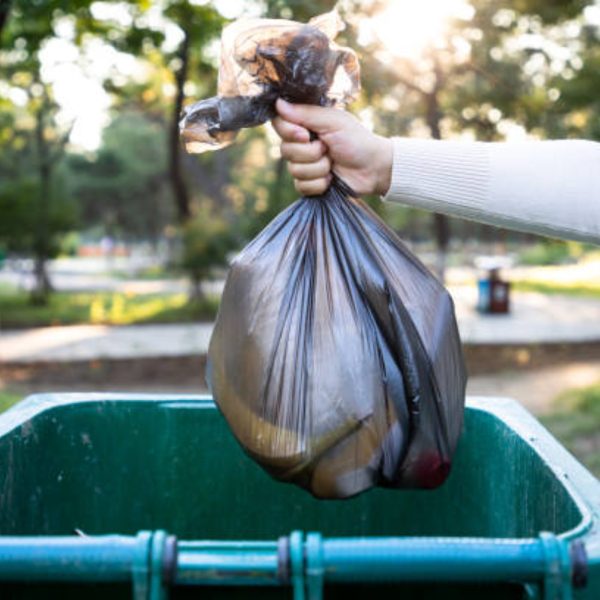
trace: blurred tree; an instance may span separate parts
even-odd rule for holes
[[[562,32],[561,38],[564,45],[575,45],[580,50],[574,53],[562,72],[552,74],[548,82],[548,87],[553,90],[554,101],[550,110],[551,115],[547,122],[548,128],[555,136],[575,137],[600,141],[600,70],[600,20],[593,22],[581,16],[571,21],[568,29]],[[596,2],[597,11],[600,11],[600,2]]]
[[[51,88],[39,80],[35,57],[25,54],[22,62],[13,61],[9,67],[9,84],[19,83],[21,107],[14,107],[5,99],[0,107],[3,130],[0,135],[3,139],[3,155],[0,164],[0,193],[4,197],[3,204],[15,204],[5,214],[15,218],[15,227],[7,220],[2,236],[8,248],[33,254],[35,282],[32,292],[32,300],[38,303],[45,303],[52,288],[46,265],[47,260],[55,255],[58,249],[56,236],[73,226],[74,211],[70,202],[64,197],[64,186],[56,179],[57,168],[62,161],[70,129],[57,127],[55,119],[58,107],[53,97]]]
[[[177,25],[182,34],[182,38],[177,48],[168,59],[174,74],[175,93],[169,121],[169,174],[179,220],[183,223],[191,217],[192,213],[190,195],[182,168],[182,151],[179,133],[179,121],[181,117],[186,90],[186,83],[190,81],[195,83],[191,88],[200,92],[199,96],[208,95],[209,89],[214,90],[216,75],[215,64],[208,59],[206,51],[207,46],[218,38],[225,21],[217,10],[209,4],[199,5],[190,3],[186,0],[171,0],[166,3],[164,15]],[[205,82],[212,81],[208,90]]]
[[[0,137],[3,149],[0,159],[0,245],[4,246],[6,250],[33,256],[35,281],[31,296],[34,303],[45,303],[52,286],[46,268],[46,261],[57,255],[60,248],[60,236],[75,227],[76,213],[75,205],[66,190],[66,183],[59,164],[63,157],[64,140],[50,140],[45,127],[52,105],[46,87],[38,89],[40,97],[29,98],[28,105],[32,103],[33,120],[28,120],[29,115],[17,110],[6,101],[0,102]]]
[[[42,239],[39,234],[39,219],[41,191],[40,183],[36,176],[23,175],[0,184],[0,246],[11,252],[33,255],[35,259],[35,284],[31,293],[31,298],[34,303],[45,303],[51,288],[51,283],[45,268],[45,260],[57,256],[61,248],[60,244],[63,234],[73,229],[76,224],[76,209],[74,204],[64,193],[64,184],[54,182],[53,190],[44,194],[52,200],[46,203],[44,218],[44,235]]]
[[[0,0],[0,40],[1,38],[3,29],[7,21],[10,8],[10,0]]]
[[[58,252],[57,234],[73,224],[73,211],[66,208],[69,204],[58,181],[57,172],[64,155],[72,124],[62,122],[58,117],[60,109],[54,97],[52,87],[43,76],[40,55],[47,41],[55,36],[55,20],[64,15],[64,2],[49,0],[32,3],[21,0],[13,0],[2,8],[3,26],[0,30],[0,62],[3,68],[5,85],[1,94],[8,99],[18,99],[9,142],[5,147],[27,161],[20,160],[2,190],[5,203],[11,203],[15,226],[4,231],[8,246],[33,253],[35,281],[32,298],[35,302],[45,303],[52,286],[47,272],[46,261]],[[79,32],[89,28],[89,0],[72,0],[70,7],[72,11],[74,29]]]
[[[453,20],[445,32],[427,45],[420,54],[412,55],[395,54],[373,35],[366,42],[363,37],[361,59],[363,91],[363,110],[376,109],[369,114],[379,130],[390,135],[426,135],[435,139],[465,135],[484,141],[501,140],[512,130],[531,131],[543,137],[552,129],[552,109],[559,94],[548,89],[549,72],[562,66],[568,74],[570,64],[556,63],[560,50],[552,41],[568,28],[573,19],[580,19],[583,8],[592,2],[581,0],[545,3],[537,0],[471,0],[472,13]],[[353,25],[349,34],[353,46],[359,48],[360,31],[365,21],[390,8],[392,4],[376,0],[366,3],[359,0],[350,0],[346,5],[346,18]],[[433,215],[434,233],[438,248],[438,273],[443,276],[446,250],[450,239],[449,219],[440,215]],[[572,63],[579,61],[576,45],[571,43]],[[587,101],[596,97],[586,85],[584,95]],[[541,64],[539,54],[545,55]],[[571,104],[566,112],[574,110]]]
[[[191,300],[202,300],[204,296],[201,284],[210,276],[214,267],[227,264],[227,256],[234,246],[234,241],[229,224],[220,215],[215,213],[209,206],[204,205],[183,225],[183,249],[182,266],[189,276],[191,281]]]
[[[72,192],[81,202],[82,223],[90,227],[102,223],[105,230],[111,236],[145,239],[157,242],[166,226],[172,222],[173,212],[168,187],[166,131],[163,124],[155,122],[142,114],[131,112],[120,113],[104,131],[102,145],[94,155],[72,154],[67,158]]]
[[[227,160],[227,152],[200,159],[187,155],[183,152],[179,134],[179,123],[186,94],[193,94],[193,101],[216,92],[216,72],[215,56],[206,50],[219,38],[225,20],[213,5],[193,3],[183,0],[165,0],[160,7],[160,14],[153,35],[149,35],[148,14],[151,10],[158,11],[151,4],[142,0],[130,0],[125,3],[131,16],[131,23],[126,26],[110,22],[112,43],[120,50],[143,60],[151,73],[146,82],[119,84],[114,81],[107,82],[107,87],[117,95],[116,102],[121,107],[133,107],[151,114],[153,119],[165,125],[166,172],[177,219],[181,225],[191,219],[200,202],[218,207],[223,203],[222,188],[230,178],[230,166]],[[162,163],[160,162],[157,172],[162,173]],[[166,44],[166,32],[172,37]]]
[[[85,222],[99,221],[130,236],[154,236],[167,221],[217,217],[226,223],[239,242],[258,231],[296,195],[285,168],[264,128],[243,134],[232,149],[196,157],[182,153],[177,126],[183,103],[216,93],[218,38],[224,24],[223,5],[186,0],[98,2],[90,0],[14,0],[0,3],[1,66],[5,80],[0,88],[0,142],[10,150],[0,154],[4,195],[10,177],[16,199],[35,192],[38,201],[27,209],[35,219],[40,255],[51,246],[54,207],[72,192],[80,198]],[[366,41],[358,35],[361,24],[382,9],[400,4],[379,0],[347,0],[345,16],[352,26],[340,36],[340,41],[361,50],[363,97],[355,104],[359,116],[386,134],[440,137],[466,135],[483,140],[503,140],[511,131],[525,129],[539,136],[579,136],[600,139],[598,27],[583,18],[586,0],[472,0],[473,13],[452,23],[445,33],[417,57],[396,56],[376,40]],[[73,63],[86,64],[85,49],[90,40],[136,58],[136,74],[125,76],[114,69],[101,81],[110,95],[116,118],[95,155],[69,156],[66,168],[63,161],[70,124],[61,116],[38,52],[56,37],[65,22],[73,29],[72,43],[81,50]],[[263,0],[264,16],[304,20],[333,8],[333,0]],[[431,217],[409,209],[397,209],[393,222],[419,239],[425,239]],[[434,218],[439,249],[445,249],[450,238],[446,220]],[[456,230],[481,232],[468,224],[455,224]],[[167,195],[174,208],[167,207]],[[40,266],[40,282],[45,278]]]

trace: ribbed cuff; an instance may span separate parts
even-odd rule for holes
[[[479,212],[487,203],[489,192],[490,170],[488,144],[480,142],[458,141],[444,141],[424,139],[393,138],[393,162],[390,188],[383,199],[443,213],[459,214],[468,218]]]

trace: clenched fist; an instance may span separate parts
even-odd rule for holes
[[[276,105],[278,115],[273,121],[273,126],[282,140],[281,154],[288,162],[288,168],[293,177],[297,191],[305,196],[322,194],[330,184],[332,171],[344,181],[359,195],[376,194],[385,195],[390,185],[393,152],[391,140],[370,132],[351,114],[338,109],[308,105],[291,104],[279,99]],[[318,140],[310,141],[309,130],[318,135]]]

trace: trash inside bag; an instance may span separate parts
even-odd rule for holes
[[[434,488],[446,479],[461,428],[466,376],[452,300],[447,291],[374,213],[336,175],[324,195],[301,198],[275,218],[232,262],[210,344],[207,376],[214,398],[243,449],[275,478],[302,486],[318,498],[347,498],[374,486]],[[332,45],[324,46],[322,30],[285,21],[264,21],[268,49],[277,48],[276,54],[262,52],[261,21],[254,21],[251,28],[240,26],[231,46],[241,51],[221,60],[228,68],[247,69],[242,100],[251,106],[250,82],[264,106],[273,101],[271,94],[321,104],[344,103],[357,89],[358,65],[350,59],[330,56]],[[195,137],[195,150],[221,146],[232,138],[222,136],[222,106],[214,111],[210,127],[196,128],[204,138]],[[332,60],[351,77],[335,101],[329,92],[338,78],[328,65]],[[319,72],[307,69],[295,47],[319,47],[315,60]],[[252,119],[240,111],[232,122],[249,124]],[[306,99],[302,95],[302,77],[308,78]],[[269,111],[261,109],[260,120]],[[336,26],[327,30],[335,36]]]

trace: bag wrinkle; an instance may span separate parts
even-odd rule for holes
[[[320,196],[299,199],[276,217],[231,263],[209,348],[207,377],[214,399],[243,449],[274,478],[303,487],[318,498],[348,498],[375,486],[391,488],[434,488],[446,480],[462,426],[466,374],[452,299],[442,285],[344,181],[334,174],[330,187]],[[188,151],[198,152],[230,145],[240,128],[261,124],[273,116],[277,96],[296,102],[342,106],[357,95],[359,88],[358,62],[354,51],[336,46],[333,39],[342,26],[338,15],[332,13],[315,18],[307,25],[291,21],[255,19],[233,23],[223,31],[218,97],[198,102],[187,109],[180,125]]]

